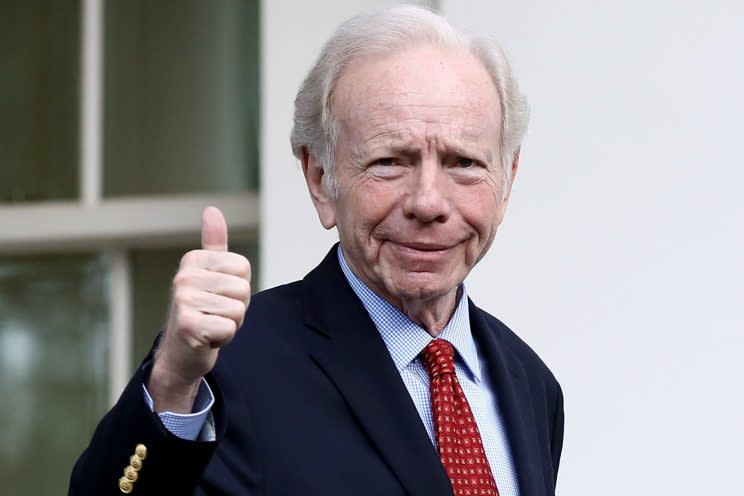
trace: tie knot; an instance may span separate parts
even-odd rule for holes
[[[443,339],[434,339],[425,347],[422,353],[424,362],[429,374],[430,379],[445,374],[451,374],[455,372],[454,355],[454,349],[451,343]]]

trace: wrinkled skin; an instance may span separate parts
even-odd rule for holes
[[[515,156],[504,192],[500,150],[501,114],[497,90],[482,64],[470,54],[423,45],[355,61],[342,75],[334,92],[333,108],[338,124],[336,158],[339,197],[330,195],[322,179],[323,171],[315,157],[305,152],[302,161],[308,186],[322,224],[328,229],[336,225],[348,264],[365,284],[436,336],[445,327],[455,307],[457,287],[490,247],[505,212],[517,163]]]

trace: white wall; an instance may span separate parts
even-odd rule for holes
[[[477,302],[507,322],[538,351],[560,379],[566,393],[567,431],[558,492],[565,496],[744,494],[740,471],[744,465],[744,402],[742,398],[744,323],[739,304],[744,298],[744,203],[736,197],[744,187],[744,150],[741,117],[744,113],[742,55],[744,6],[721,0],[703,2],[631,0],[606,4],[580,0],[512,2],[443,0],[440,8],[458,25],[497,36],[511,52],[533,108],[533,119],[509,213],[490,253],[469,278],[469,291]],[[306,2],[282,0],[263,4],[261,282],[262,288],[297,279],[320,260],[336,236],[320,228],[288,143],[294,94],[302,77],[337,23],[361,9],[394,3],[381,0]]]
[[[744,494],[744,316],[744,134],[743,2],[718,0],[702,1],[625,0],[621,2],[444,0],[441,9],[456,25],[499,38],[510,52],[533,109],[533,119],[509,213],[491,253],[472,274],[469,287],[476,300],[507,322],[543,356],[565,388],[567,420],[565,448],[558,493],[569,496]]]

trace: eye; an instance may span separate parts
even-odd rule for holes
[[[456,161],[456,165],[461,168],[471,168],[477,165],[476,161],[472,159],[465,157],[458,157]]]
[[[396,160],[394,158],[390,157],[386,157],[384,158],[377,159],[371,163],[373,164],[371,165],[387,166],[391,166],[396,164]]]

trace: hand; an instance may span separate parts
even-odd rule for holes
[[[223,214],[216,207],[207,207],[202,214],[202,249],[190,251],[182,257],[179,269],[173,280],[171,304],[166,329],[158,348],[148,386],[148,390],[153,399],[155,412],[168,411],[178,413],[190,413],[202,377],[213,368],[220,348],[231,341],[242,322],[250,297],[250,263],[245,257],[227,251],[227,227]]]

